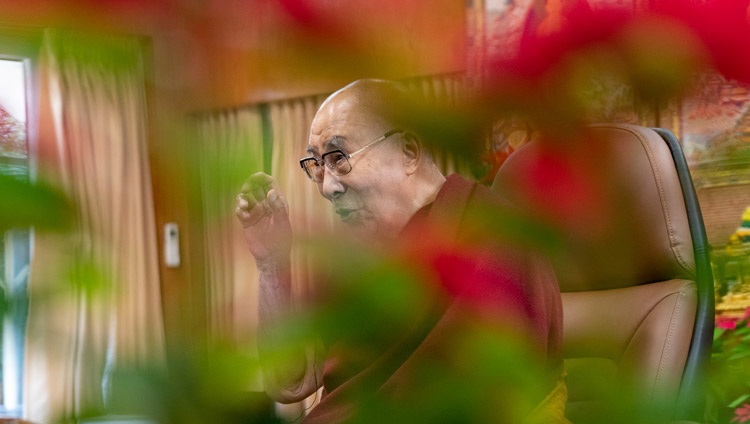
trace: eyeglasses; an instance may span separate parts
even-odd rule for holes
[[[340,176],[348,174],[352,169],[349,159],[363,152],[375,144],[386,139],[396,133],[402,132],[404,130],[394,129],[387,132],[382,136],[368,143],[363,147],[352,153],[348,154],[339,149],[328,152],[322,155],[320,159],[313,157],[307,157],[300,160],[300,164],[308,176],[313,182],[319,183],[323,182],[324,172],[323,164],[333,175]]]

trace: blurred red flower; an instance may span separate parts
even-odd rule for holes
[[[735,415],[731,422],[734,423],[744,424],[750,422],[750,403],[746,403],[741,406],[735,409]]]
[[[618,211],[612,209],[613,203],[611,197],[615,195],[600,178],[593,178],[594,175],[602,175],[600,158],[610,154],[604,150],[605,145],[581,132],[571,139],[542,136],[533,148],[537,151],[531,154],[532,160],[522,161],[522,165],[511,169],[509,193],[515,203],[530,215],[576,238],[601,237],[611,229],[611,222]]]
[[[476,312],[490,316],[514,314],[527,306],[518,303],[523,297],[522,288],[518,286],[524,273],[517,258],[512,258],[511,252],[503,253],[496,247],[490,248],[479,241],[470,245],[449,240],[444,235],[446,228],[428,226],[423,223],[411,223],[404,236],[404,242],[401,246],[401,256],[411,269],[421,272],[431,291],[436,288],[444,295],[449,302],[458,301]]]
[[[574,0],[560,9],[559,16],[538,17],[532,12],[528,17],[517,53],[509,58],[504,51],[502,55],[485,52],[488,87],[482,100],[489,106],[505,111],[519,111],[530,116],[538,126],[581,125],[586,119],[587,103],[595,100],[586,97],[585,91],[591,87],[591,79],[600,78],[604,81],[617,81],[630,86],[641,101],[659,105],[684,94],[700,72],[714,69],[729,79],[750,84],[750,22],[748,18],[748,0],[707,1],[657,0],[648,7],[635,11],[631,8],[598,5],[594,10],[585,0]]]
[[[750,83],[750,22],[748,14],[749,0],[712,0],[700,2],[677,0],[662,0],[654,3],[653,13],[674,18],[685,25],[700,39],[713,62],[715,69],[729,79],[744,83]]]
[[[727,329],[731,330],[735,329],[738,319],[736,318],[721,316],[716,316],[716,327],[722,329]]]

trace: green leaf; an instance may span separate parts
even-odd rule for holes
[[[27,181],[5,175],[0,174],[0,192],[2,196],[0,200],[0,233],[11,228],[22,228],[32,226],[49,229],[61,229],[67,227],[72,220],[72,207],[67,198],[58,189],[42,184],[32,184]]]
[[[728,405],[731,408],[735,408],[742,404],[744,402],[749,398],[750,398],[750,392],[739,397],[732,402]]]

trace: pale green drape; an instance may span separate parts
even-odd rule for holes
[[[205,218],[206,286],[207,319],[210,337],[216,341],[229,342],[255,350],[254,337],[257,320],[257,288],[257,272],[252,257],[247,249],[239,222],[234,216],[235,198],[245,178],[263,169],[263,132],[262,115],[257,107],[246,107],[197,116],[193,120],[198,138],[199,164],[201,176],[201,189],[203,212]],[[255,390],[262,390],[259,382],[254,382]]]
[[[323,230],[330,225],[331,214],[328,210],[328,222],[319,222],[311,211],[326,206],[316,189],[300,172],[299,166],[288,166],[289,159],[305,149],[310,121],[322,98],[305,98],[257,106],[249,106],[219,111],[194,117],[193,121],[198,137],[202,203],[205,220],[206,282],[206,303],[210,337],[216,341],[229,343],[252,352],[256,347],[254,343],[258,317],[257,269],[245,243],[241,226],[234,215],[235,197],[247,177],[264,169],[264,151],[264,138],[273,144],[270,168],[264,170],[275,177],[290,204],[290,216],[295,234],[304,237],[314,230]],[[295,292],[303,296],[308,292],[308,260],[304,254],[295,249],[293,256]],[[248,390],[263,391],[262,381],[248,381]],[[299,411],[293,410],[289,416],[299,416]]]
[[[79,415],[84,408],[104,408],[107,394],[108,373],[114,365],[137,365],[162,358],[164,345],[154,212],[147,152],[147,110],[141,41],[137,39],[101,36],[89,37],[66,31],[49,31],[45,33],[41,59],[40,96],[39,178],[59,183],[78,209],[74,230],[64,234],[36,233],[30,276],[30,302],[24,378],[24,416],[37,424]]]

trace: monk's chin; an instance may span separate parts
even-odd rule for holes
[[[346,225],[354,238],[364,243],[377,243],[383,238],[383,234],[379,234],[377,222],[371,219],[361,219],[357,220],[352,220],[346,223]]]

